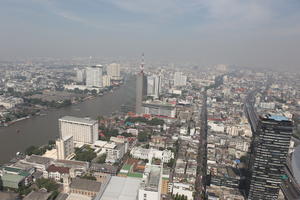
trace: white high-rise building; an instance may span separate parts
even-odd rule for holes
[[[111,63],[113,64],[109,64],[107,67],[107,75],[111,77],[111,79],[115,80],[119,80],[120,78],[120,64],[116,63]]]
[[[174,86],[185,86],[187,81],[187,76],[183,75],[183,73],[181,72],[175,72],[174,77]]]
[[[85,69],[78,69],[77,67],[76,72],[76,81],[79,82],[84,82],[85,80]]]
[[[147,79],[147,96],[153,96],[154,98],[158,98],[160,94],[161,90],[161,77],[158,75],[151,75],[153,76],[148,76]]]
[[[103,78],[103,87],[107,87],[111,85],[111,77],[108,75],[104,75]]]
[[[57,157],[57,159],[62,159],[62,160],[66,159],[66,158],[74,153],[74,145],[73,136],[68,136],[66,137],[61,138],[57,140],[56,141]]]
[[[97,66],[87,67],[86,70],[86,86],[91,87],[103,87],[103,66],[101,65],[95,65]]]
[[[59,119],[59,130],[60,138],[65,138],[71,136],[73,136],[73,141],[75,142],[87,144],[93,144],[97,139],[98,141],[98,123],[96,120],[92,120],[88,118],[81,118],[69,116],[66,116]]]

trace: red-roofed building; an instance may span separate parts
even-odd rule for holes
[[[51,178],[57,180],[55,181],[60,181],[63,177],[64,174],[70,174],[70,168],[66,167],[59,167],[52,164],[52,165],[49,166],[46,170],[45,172],[44,170],[44,175],[43,173],[44,178]]]

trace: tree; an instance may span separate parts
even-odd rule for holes
[[[21,195],[26,195],[28,194],[33,190],[29,187],[31,186],[25,186],[24,185],[20,186],[17,190],[18,194]]]
[[[174,166],[175,161],[172,157],[169,162],[167,164],[168,167],[171,168]]]
[[[33,146],[33,145],[29,147],[25,150],[25,154],[30,156],[30,155],[34,154],[35,155],[42,155],[46,152],[46,148],[45,147],[41,147]]]
[[[96,95],[97,94],[97,90],[94,89],[91,91],[92,95]]]
[[[164,120],[158,119],[159,118],[154,118],[150,120],[150,122],[149,120],[147,124],[152,125],[154,126],[155,124],[155,126],[160,125],[162,126],[164,124]]]
[[[107,154],[105,154],[101,155],[97,160],[97,163],[103,164],[103,162],[104,164],[107,156]]]
[[[89,180],[97,180],[96,177],[91,174],[85,174],[85,175],[81,177],[81,178]]]
[[[131,133],[123,132],[121,135],[125,137],[133,137],[133,135]]]
[[[85,147],[81,149],[77,148],[75,150],[75,160],[90,162],[95,158],[96,158],[97,155],[91,147],[87,146],[85,146]]]
[[[145,132],[140,132],[138,135],[138,141],[141,142],[147,142],[148,140],[148,134]]]
[[[46,191],[55,191],[57,190],[59,186],[54,180],[50,179],[41,178],[37,180],[36,183],[39,188],[39,189],[44,188],[48,190]]]

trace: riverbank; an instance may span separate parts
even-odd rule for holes
[[[46,111],[54,109],[59,109],[64,108],[69,106],[78,104],[83,102],[101,97],[109,93],[111,93],[120,88],[124,83],[122,81],[119,85],[115,85],[109,89],[107,88],[96,95],[89,95],[79,100],[75,100],[71,101],[71,99],[69,99],[69,103],[65,104],[57,104],[57,106],[52,106],[54,107],[48,106],[43,106],[39,104],[34,105],[37,106],[42,106],[34,109],[39,109],[40,111],[33,114],[29,115],[9,121],[0,124],[0,127],[7,127],[12,125],[18,122],[34,117],[40,116],[41,114],[40,110],[41,111]]]
[[[19,121],[7,127],[0,127],[0,163],[7,163],[12,158],[16,156],[16,152],[22,152],[31,145],[40,146],[47,143],[50,140],[55,140],[58,136],[59,131],[58,128],[58,119],[64,116],[89,117],[96,119],[98,115],[107,116],[121,109],[122,104],[130,106],[134,106],[135,102],[135,79],[132,77],[122,85],[119,87],[114,89],[114,92],[108,92],[104,95],[93,98],[62,108],[57,109],[53,108],[41,111],[39,116],[30,117],[29,119]]]

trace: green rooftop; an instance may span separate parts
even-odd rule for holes
[[[19,173],[21,170],[22,172],[22,170],[18,168],[8,167],[4,167],[2,168],[6,171],[17,173]]]
[[[13,188],[18,189],[19,185],[19,183],[23,181],[25,178],[25,177],[20,175],[14,174],[6,174],[8,173],[4,174],[1,178],[3,183],[3,187]]]
[[[131,169],[132,165],[124,164],[126,165],[123,165],[122,169],[125,170],[129,171]]]
[[[128,175],[128,177],[141,178],[143,177],[143,174],[141,173],[128,173],[127,177]]]
[[[15,173],[21,176],[26,177],[30,175],[30,173],[28,173],[28,172],[18,168],[10,167],[3,167],[4,170],[9,173],[9,172],[14,173]]]

